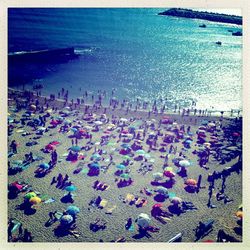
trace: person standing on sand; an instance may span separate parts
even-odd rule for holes
[[[15,140],[13,140],[10,145],[11,148],[14,154],[17,154],[17,144]]]

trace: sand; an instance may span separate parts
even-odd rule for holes
[[[197,193],[189,193],[184,190],[184,179],[177,174],[175,178],[176,183],[169,191],[174,193],[185,201],[191,201],[199,209],[188,211],[179,216],[175,215],[165,225],[152,218],[151,224],[160,228],[159,233],[152,233],[150,238],[145,237],[138,239],[132,238],[138,231],[130,232],[125,229],[126,220],[131,217],[134,221],[141,212],[150,215],[151,207],[158,202],[151,197],[139,192],[143,187],[156,188],[149,183],[153,180],[153,173],[162,171],[164,159],[159,156],[163,154],[157,150],[149,153],[155,160],[152,171],[144,175],[137,172],[141,161],[136,162],[130,167],[131,171],[130,175],[134,181],[132,185],[124,188],[118,188],[115,181],[115,175],[116,167],[111,165],[106,173],[101,171],[99,176],[90,177],[81,173],[72,174],[80,162],[86,167],[94,150],[83,152],[87,156],[84,161],[68,162],[63,156],[71,145],[71,139],[67,138],[69,134],[58,133],[59,127],[51,129],[37,140],[38,144],[31,147],[25,146],[26,142],[31,141],[35,134],[31,127],[22,128],[31,133],[31,135],[25,136],[16,132],[21,124],[16,124],[13,134],[8,138],[10,142],[15,139],[19,144],[18,153],[9,159],[11,166],[16,159],[23,160],[24,154],[32,151],[34,155],[44,156],[44,160],[33,162],[28,169],[8,177],[8,182],[23,181],[32,185],[33,189],[57,201],[46,204],[42,203],[38,207],[35,214],[26,216],[22,210],[15,210],[16,206],[22,203],[24,194],[19,194],[17,198],[8,201],[8,217],[17,219],[31,232],[35,242],[97,242],[101,240],[108,242],[125,236],[127,242],[166,242],[178,233],[183,233],[182,242],[194,242],[195,238],[194,230],[200,221],[214,220],[213,231],[205,237],[201,241],[210,239],[216,241],[218,230],[222,229],[241,242],[242,236],[235,233],[234,228],[237,227],[235,213],[242,202],[242,175],[234,172],[227,178],[225,193],[234,201],[227,204],[217,200],[213,194],[212,201],[217,207],[213,209],[207,207],[208,195],[208,188],[207,175],[215,170],[220,171],[235,164],[238,160],[237,158],[223,165],[211,157],[207,165],[209,170],[199,167],[196,155],[192,154],[195,140],[192,144],[192,148],[185,152],[186,157],[192,162],[192,166],[188,168],[188,178],[193,178],[197,180],[199,175],[203,176],[202,186],[206,186]],[[56,210],[61,212],[71,204],[64,204],[60,200],[67,192],[50,185],[53,176],[57,176],[59,173],[68,174],[71,180],[77,188],[73,205],[80,207],[80,212],[77,217],[77,229],[81,235],[77,238],[71,235],[56,237],[53,230],[58,226],[58,221],[49,227],[44,227],[49,218],[48,213]],[[41,151],[50,141],[59,141],[61,145],[57,146],[58,159],[61,160],[49,174],[42,178],[34,178],[34,172],[41,162],[49,162],[51,154],[46,154]],[[219,120],[219,117],[181,117],[180,115],[171,113],[170,116],[180,124],[191,124],[191,133],[195,133],[202,119]],[[147,198],[148,202],[144,207],[137,208],[136,206],[123,203],[120,197],[125,197],[129,193]],[[121,117],[140,117],[144,120],[148,120],[147,112],[126,112],[122,110],[113,110],[107,109],[107,117],[114,115]],[[107,208],[116,207],[111,214],[106,214],[106,209],[91,208],[88,204],[92,198],[99,196],[107,200]],[[91,231],[89,227],[91,222],[98,217],[107,221],[106,229],[95,232]],[[102,181],[111,186],[107,191],[96,191],[91,187],[96,180]],[[98,142],[103,134],[103,130],[108,126],[104,124],[99,132],[93,132],[93,142]],[[83,112],[82,105],[78,116],[69,115],[66,119],[73,120],[77,118],[83,121],[83,125],[87,125],[86,121],[82,120]],[[114,161],[117,165],[122,162],[120,152],[114,152]],[[21,117],[25,110],[22,110],[15,114],[9,109],[10,116]],[[216,180],[214,194],[221,188],[221,180]],[[86,146],[87,139],[78,140],[78,146]],[[64,105],[59,100],[49,104],[58,107]],[[162,114],[152,114],[150,119],[160,119]],[[167,209],[171,203],[169,199],[161,203]],[[223,125],[229,123],[232,119],[226,118],[222,120]],[[114,130],[115,139],[110,140],[115,143],[118,139],[118,133]],[[170,159],[169,164],[176,171],[177,169]],[[176,144],[179,152],[182,146],[181,142]],[[144,149],[149,149],[144,140],[142,144]],[[95,113],[99,114],[103,113],[103,109],[99,109]],[[13,106],[13,101],[9,99],[9,107]],[[111,147],[103,146],[109,152]],[[104,155],[105,160],[110,157]],[[122,143],[118,142],[116,147]]]

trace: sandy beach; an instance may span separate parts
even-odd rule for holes
[[[31,233],[34,242],[111,242],[123,237],[128,242],[166,242],[179,233],[182,233],[182,242],[193,242],[197,240],[194,230],[200,222],[214,220],[213,229],[209,234],[197,241],[216,241],[219,229],[223,229],[225,233],[233,237],[238,241],[242,241],[242,233],[237,221],[236,213],[242,201],[242,174],[239,167],[235,170],[230,167],[239,165],[239,154],[235,153],[229,161],[222,162],[214,157],[216,147],[214,141],[223,146],[232,147],[242,139],[238,135],[237,141],[231,135],[224,133],[226,128],[230,128],[240,122],[234,118],[182,116],[173,112],[169,114],[152,114],[148,118],[148,112],[142,111],[128,111],[118,108],[100,107],[92,112],[90,107],[84,116],[85,105],[67,105],[68,112],[59,113],[65,109],[63,101],[45,101],[43,97],[33,95],[29,103],[26,98],[26,107],[16,111],[16,101],[24,99],[23,93],[9,90],[9,145],[14,140],[18,143],[17,154],[10,154],[8,184],[16,181],[23,182],[30,186],[30,190],[35,192],[42,202],[34,206],[30,214],[17,207],[24,202],[24,196],[30,191],[24,190],[8,200],[8,217],[18,221]],[[77,206],[80,210],[76,217],[76,226],[77,236],[70,233],[63,235],[58,235],[55,230],[60,223],[60,219],[50,224],[46,223],[49,219],[49,212],[54,211],[63,212],[70,205]],[[226,178],[224,190],[224,194],[229,198],[229,202],[217,201],[216,195],[222,187],[222,178],[217,178],[214,182],[211,199],[214,208],[208,207],[208,195],[209,189],[208,174],[219,173],[228,168],[230,173]],[[72,185],[76,186],[76,191],[72,192],[74,203],[62,203],[62,197],[68,193],[65,189],[56,188],[56,184],[51,185],[52,178],[57,177],[60,172],[63,176],[67,174]],[[204,148],[204,143],[211,143],[209,160],[203,167],[199,166],[199,158],[196,152],[200,150],[197,141],[197,132],[200,126],[205,126],[205,138],[200,147]],[[59,142],[55,147],[58,156],[57,163],[43,176],[37,177],[35,172],[41,163],[49,163],[51,159],[51,151],[46,153],[42,151],[50,142]],[[142,212],[150,216],[150,226],[158,228],[158,232],[149,232],[149,235],[143,236],[138,233],[138,225],[135,221]],[[129,147],[128,166],[123,167],[133,183],[123,187],[118,187],[119,180],[125,180],[117,172],[117,165],[122,164],[126,161],[122,151]],[[68,155],[76,134],[81,129],[92,136],[91,140],[83,136],[76,142],[80,148],[77,160],[73,161],[67,160]],[[161,209],[171,214],[163,223],[151,216],[152,208],[156,204],[161,204]],[[183,201],[192,203],[195,209],[178,212],[171,201],[175,197],[179,197]],[[44,114],[49,114],[46,120],[43,133],[39,135],[37,126],[28,126],[27,123]],[[174,133],[170,130],[176,127],[179,132],[184,124],[184,131],[178,141],[172,142],[163,142],[166,133]],[[202,178],[199,192],[188,192],[185,183],[188,179],[198,180],[200,174]],[[35,160],[19,172],[12,172],[18,164],[23,163],[26,154],[32,152]],[[140,197],[146,201],[142,206],[124,201],[128,194]],[[179,158],[189,161],[190,166],[186,167],[186,176],[179,173],[180,167],[174,160]],[[105,227],[94,232],[90,226],[97,217],[106,222]],[[168,166],[175,177],[169,178],[163,175],[160,181],[155,181],[153,173],[164,173]],[[147,139],[158,134],[156,144],[148,153]],[[91,200],[95,199],[99,196],[105,200],[103,208],[90,204]],[[107,184],[107,189],[103,191],[94,189],[93,185],[96,180]],[[90,164],[96,162],[99,166],[97,175],[90,176]],[[161,186],[167,186],[168,196],[162,199],[157,190]],[[139,157],[136,151],[131,148],[135,144],[146,152]],[[31,111],[30,115],[25,118],[25,125],[20,125],[20,120],[27,110]],[[18,238],[16,229],[10,241],[22,241],[22,237]],[[129,230],[125,228],[128,218],[131,218],[133,227]],[[135,136],[140,135],[138,140],[129,135],[132,126],[135,131]],[[204,120],[208,123],[217,124],[211,132],[208,125],[204,125]],[[171,145],[176,146],[176,153],[168,153]],[[51,121],[57,119],[61,121],[55,126],[51,127]],[[98,151],[100,159],[94,160],[90,158]],[[191,141],[189,147],[185,147],[184,142],[187,138]],[[39,100],[39,105],[34,107],[35,99]],[[234,128],[230,133],[241,133]],[[60,130],[66,124],[67,132]],[[164,164],[166,155],[168,155],[167,164]],[[150,194],[144,191],[146,187]],[[186,133],[189,125],[190,132]],[[87,151],[86,145],[90,147]]]

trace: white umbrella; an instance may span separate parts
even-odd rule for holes
[[[149,226],[151,220],[149,216],[147,214],[143,213],[141,213],[136,220],[137,224],[142,227],[145,228]]]
[[[157,172],[158,173],[153,173],[153,176],[156,181],[164,179],[163,178],[163,173]]]
[[[187,160],[181,160],[180,162],[179,160],[179,165],[183,167],[187,167],[191,166],[191,163]]]
[[[123,122],[127,122],[129,120],[125,118],[121,118],[120,121]]]
[[[95,121],[94,124],[98,125],[102,125],[104,123],[100,121]]]

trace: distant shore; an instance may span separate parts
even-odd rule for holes
[[[229,23],[233,24],[242,25],[242,17],[239,16],[229,15],[217,13],[204,12],[196,11],[188,9],[176,8],[172,8],[158,14],[159,15],[163,15],[180,17],[189,18],[206,20],[216,22]]]

